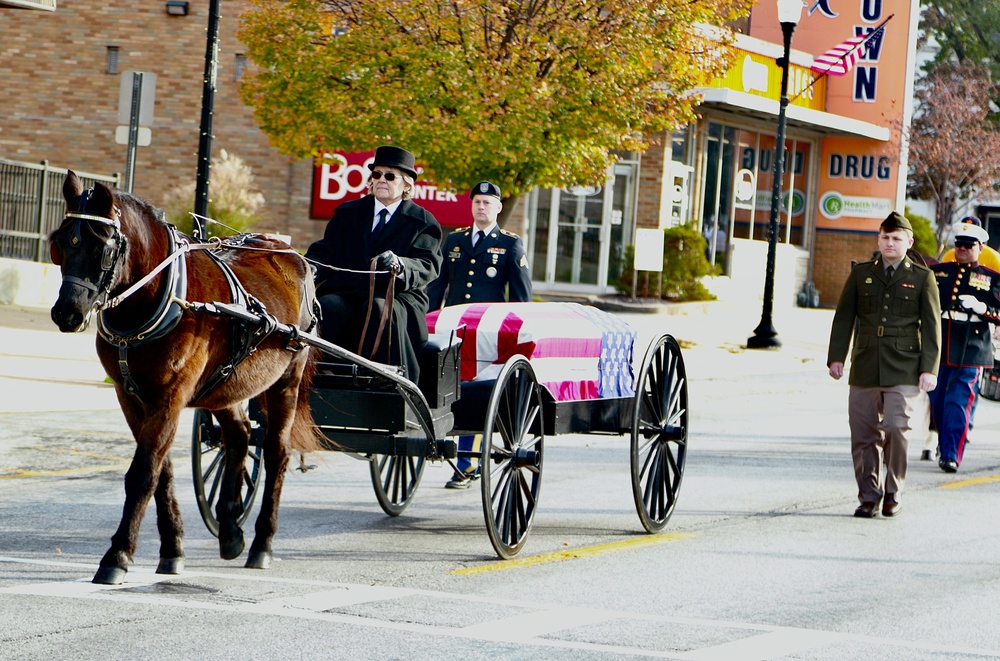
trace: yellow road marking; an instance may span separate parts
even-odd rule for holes
[[[71,448],[67,449],[43,446],[34,446],[33,449],[54,453],[64,453],[101,459],[105,459],[118,462],[130,462],[131,458],[98,454],[76,450]]]
[[[95,467],[66,469],[47,471],[32,471],[20,469],[8,469],[0,468],[0,472],[13,471],[9,474],[0,474],[0,479],[6,479],[63,475],[126,469],[129,467],[130,463],[123,463],[114,465]]]
[[[468,575],[513,569],[593,556],[636,548],[678,541],[699,536],[702,533],[673,533],[638,537],[622,541],[519,558],[450,571],[449,574],[460,575]]]
[[[35,471],[16,468],[8,468],[0,467],[0,479],[8,479],[77,474],[85,473],[127,469],[131,462],[131,458],[99,454],[72,449],[44,446],[34,446],[34,449],[52,453],[63,453],[112,461],[116,463],[110,465],[51,470],[47,471]]]
[[[992,475],[955,481],[942,484],[939,488],[952,489],[991,483],[996,482],[1000,482],[1000,475]]]

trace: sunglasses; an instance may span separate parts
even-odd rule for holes
[[[955,241],[955,247],[958,248],[967,249],[971,249],[977,245],[977,242],[959,241]]]
[[[392,182],[397,179],[397,175],[393,172],[385,172],[373,170],[370,175],[372,180],[378,180],[384,177],[387,182]]]

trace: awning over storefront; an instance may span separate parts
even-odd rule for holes
[[[51,11],[56,11],[56,0],[0,0],[0,7],[5,7]]]
[[[825,135],[837,135],[870,138],[881,141],[888,141],[892,133],[889,128],[827,112],[802,107],[795,105],[789,105],[786,110],[786,117],[789,126],[796,127]],[[775,122],[779,111],[779,102],[768,98],[730,89],[710,88],[701,88],[697,91],[703,96],[702,105],[719,107],[723,109],[743,115]]]

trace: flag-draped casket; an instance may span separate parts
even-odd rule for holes
[[[626,398],[634,396],[633,354],[636,332],[625,322],[596,308],[573,303],[488,303],[451,306],[426,315],[430,333],[448,334],[453,331],[463,338],[460,373],[461,381],[495,379],[503,365],[510,357],[520,354],[528,358],[539,382],[556,401]]]

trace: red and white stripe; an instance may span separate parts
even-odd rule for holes
[[[602,330],[584,316],[575,311],[576,304],[556,303],[485,303],[454,306],[430,313],[427,317],[429,332],[447,334],[464,326],[460,376],[463,381],[495,379],[503,365],[510,357],[519,354],[529,359],[540,384],[558,401],[599,398],[599,361],[601,354]]]
[[[815,58],[810,68],[819,73],[837,76],[844,75],[853,69],[865,49],[863,45],[874,32],[864,35],[860,35],[847,40]]]

